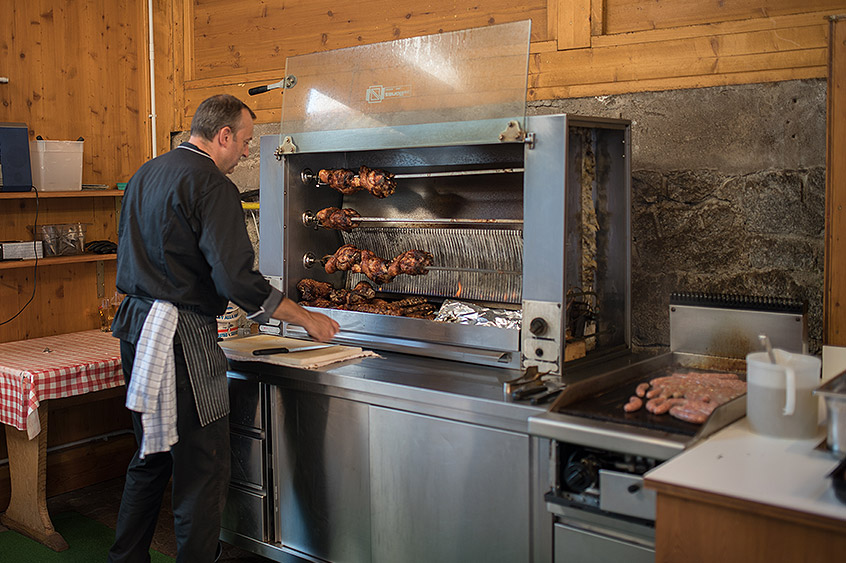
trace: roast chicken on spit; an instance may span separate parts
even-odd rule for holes
[[[372,169],[361,165],[357,175],[353,170],[343,169],[321,169],[318,173],[318,180],[345,195],[351,194],[361,190],[367,190],[374,196],[378,198],[384,198],[393,194],[396,188],[396,183],[393,178],[394,174],[378,169]]]
[[[362,280],[351,290],[341,289],[335,289],[331,284],[311,279],[302,279],[296,287],[300,291],[301,297],[300,305],[347,310],[395,316],[432,319],[435,315],[435,307],[421,297],[413,297],[391,302],[375,298],[376,292],[370,283]]]
[[[350,232],[355,226],[352,219],[361,216],[358,212],[350,208],[341,209],[336,207],[328,207],[317,212],[316,217],[318,223],[325,228]]]
[[[339,271],[350,271],[363,274],[380,285],[388,283],[399,274],[414,275],[422,275],[428,273],[428,267],[432,265],[433,258],[431,254],[422,250],[412,249],[402,253],[389,262],[366,249],[359,249],[350,244],[342,245],[333,255],[325,257],[324,268],[326,272],[330,274]]]

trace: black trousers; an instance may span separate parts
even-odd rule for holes
[[[172,477],[172,499],[178,563],[210,563],[214,561],[220,530],[220,520],[226,497],[230,475],[230,449],[228,416],[201,427],[181,344],[175,335],[174,350],[176,367],[178,434],[179,439],[169,452],[150,454],[141,459],[137,450],[129,465],[117,522],[115,543],[110,550],[108,559],[109,563],[150,563],[149,551],[166,486]],[[121,357],[125,380],[129,384],[135,353],[135,345],[121,339]],[[140,413],[132,412],[133,427],[139,446],[143,431]]]

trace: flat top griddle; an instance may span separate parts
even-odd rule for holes
[[[636,387],[641,383],[650,381],[658,377],[668,376],[677,373],[707,372],[714,373],[733,373],[745,381],[745,374],[740,370],[734,371],[700,368],[682,367],[678,365],[670,365],[643,375],[619,382],[607,388],[572,402],[552,406],[553,412],[595,420],[615,423],[637,428],[661,431],[684,436],[695,436],[703,426],[680,420],[668,414],[656,415],[647,411],[645,407],[631,413],[624,412],[623,407],[635,392]]]

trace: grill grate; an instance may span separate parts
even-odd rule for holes
[[[427,229],[363,227],[342,234],[345,243],[370,250],[388,260],[407,250],[414,249],[425,250],[433,255],[433,267],[427,275],[417,276],[401,275],[378,289],[386,293],[404,294],[519,304],[522,297],[522,233],[518,230],[485,230],[454,228],[446,229]],[[361,274],[351,273],[347,282],[349,287],[366,278]]]

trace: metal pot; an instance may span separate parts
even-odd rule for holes
[[[813,392],[818,395],[824,397],[827,416],[827,446],[837,456],[842,458],[846,457],[846,371],[830,380]]]

